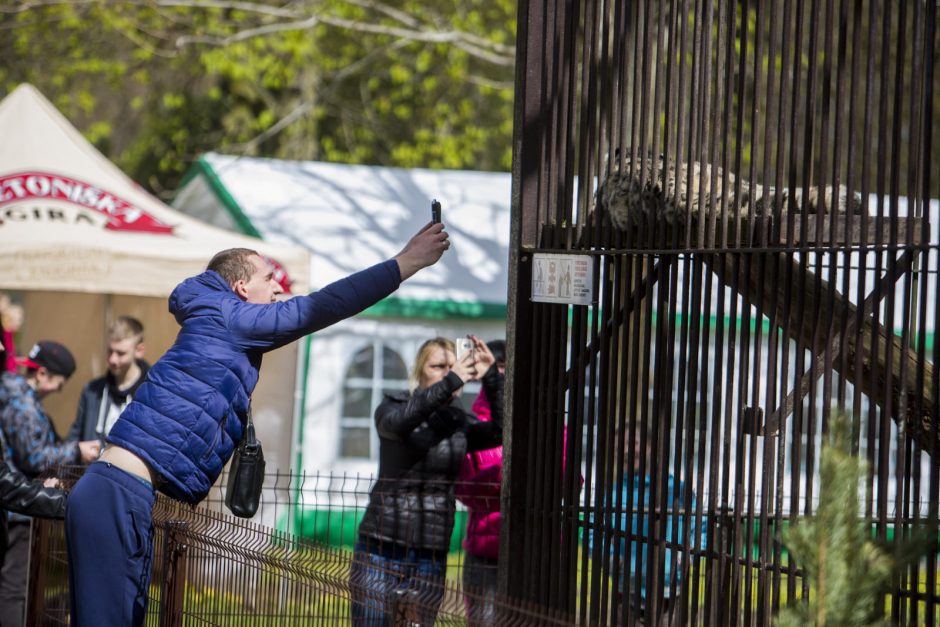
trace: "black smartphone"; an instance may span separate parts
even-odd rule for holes
[[[431,206],[432,223],[436,224],[441,222],[441,206],[440,202],[435,199],[432,199]]]

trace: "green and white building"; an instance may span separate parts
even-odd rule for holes
[[[420,271],[391,296],[360,315],[310,336],[301,347],[294,426],[293,471],[371,475],[377,470],[378,442],[371,417],[385,390],[407,389],[407,376],[420,343],[437,335],[454,339],[471,332],[487,340],[505,337],[511,176],[507,173],[392,168],[238,157],[208,153],[192,166],[172,203],[177,209],[211,224],[261,238],[270,244],[299,245],[310,251],[310,284],[313,291],[356,271],[394,256],[414,233],[429,221],[431,199],[439,199],[452,246],[436,266]],[[468,409],[479,387],[467,387],[463,401]]]

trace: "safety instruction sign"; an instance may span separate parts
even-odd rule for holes
[[[590,305],[593,301],[593,273],[594,263],[591,255],[551,254],[537,253],[533,255],[532,288],[532,301],[537,302],[560,303],[580,305]]]

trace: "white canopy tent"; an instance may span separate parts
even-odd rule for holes
[[[409,279],[396,293],[360,315],[315,334],[310,342],[299,437],[303,457],[299,465],[309,472],[326,470],[368,474],[376,469],[377,443],[371,416],[384,390],[401,388],[420,342],[437,335],[453,338],[472,332],[487,340],[504,337],[508,281],[509,216],[512,175],[504,173],[397,168],[239,157],[209,153],[195,162],[172,204],[201,220],[243,233],[261,236],[268,242],[302,245],[309,249],[311,285],[315,288],[395,255],[413,233],[430,220],[432,197],[442,202],[443,218],[453,245],[440,262]],[[473,399],[474,386],[469,386],[464,401],[468,408]]]
[[[26,315],[19,352],[25,352],[36,339],[56,339],[72,349],[79,367],[63,394],[50,397],[46,403],[61,434],[71,425],[80,389],[89,378],[104,374],[105,331],[112,318],[126,313],[140,318],[146,327],[147,357],[152,363],[170,345],[179,327],[167,311],[166,297],[181,280],[202,271],[214,252],[233,247],[253,248],[281,264],[292,280],[295,293],[308,287],[308,252],[295,246],[267,243],[210,226],[181,214],[144,191],[92,146],[34,87],[23,83],[0,103],[0,289],[10,291],[22,300]],[[269,355],[253,402],[261,439],[265,442],[271,468],[288,468],[296,377],[297,349],[296,344]]]

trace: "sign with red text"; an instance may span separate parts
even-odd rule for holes
[[[555,254],[535,253],[533,257],[531,301],[538,302],[589,305],[593,303],[594,298],[593,287],[593,277],[594,261],[590,255]]]
[[[174,227],[161,221],[137,206],[105,190],[76,179],[46,172],[24,172],[0,177],[0,229],[6,223],[33,221],[102,224],[106,230],[142,232],[154,234],[172,234]],[[62,205],[69,206],[73,211],[62,210]]]

